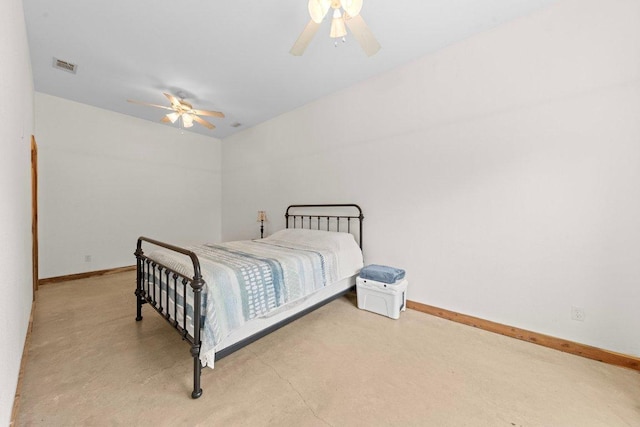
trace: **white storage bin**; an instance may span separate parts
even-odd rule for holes
[[[403,279],[393,284],[389,284],[385,283],[357,277],[356,282],[357,298],[358,308],[377,313],[394,319],[398,319],[401,311],[406,311],[406,292],[408,284],[407,280]]]

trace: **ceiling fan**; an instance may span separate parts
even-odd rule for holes
[[[311,19],[289,52],[296,57],[302,55],[318,30],[322,21],[331,8],[333,10],[333,14],[330,33],[330,37],[336,39],[340,38],[344,41],[347,34],[346,28],[347,26],[364,51],[368,56],[372,56],[380,50],[380,45],[363,19],[360,15],[362,7],[363,0],[309,0],[308,4],[308,8]]]
[[[148,103],[132,100],[127,100],[127,102],[148,106],[159,108],[172,111],[171,113],[167,113],[160,121],[167,123],[169,122],[174,123],[178,120],[182,120],[182,127],[187,128],[192,127],[194,121],[210,129],[216,128],[213,124],[199,117],[200,115],[213,117],[224,118],[224,114],[220,112],[194,109],[191,104],[168,93],[162,93],[167,97],[170,102],[171,106],[166,106]]]

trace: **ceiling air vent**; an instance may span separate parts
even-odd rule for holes
[[[75,74],[76,74],[77,69],[77,65],[54,57],[53,60],[53,67],[59,69]]]

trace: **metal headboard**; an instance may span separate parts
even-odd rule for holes
[[[362,242],[363,218],[362,209],[356,204],[320,204],[316,205],[289,205],[285,213],[286,223],[286,228],[303,228],[330,231],[347,232],[352,234],[352,221],[358,223],[358,234],[357,238],[359,246],[362,250]],[[331,214],[338,211],[351,212],[343,214]],[[346,231],[340,228],[346,226]]]

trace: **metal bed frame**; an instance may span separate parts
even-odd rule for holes
[[[142,306],[147,303],[178,331],[184,340],[191,344],[190,353],[193,358],[193,390],[190,396],[195,400],[202,395],[201,380],[202,365],[199,358],[201,343],[201,330],[203,326],[202,311],[202,290],[205,285],[201,271],[199,259],[195,253],[183,248],[141,236],[138,239],[135,254],[137,261],[136,295],[137,309],[136,321],[142,321]],[[340,227],[346,223],[347,232],[352,234],[351,222],[358,222],[357,242],[362,250],[362,225],[364,217],[361,208],[355,204],[321,204],[319,205],[289,205],[285,213],[286,228],[303,228],[343,232]],[[320,302],[219,351],[215,355],[216,361],[234,352],[347,293],[349,288]],[[143,242],[164,248],[184,255],[190,258],[193,266],[194,277],[188,277],[145,255],[142,246]],[[180,308],[177,304],[177,286],[182,286],[182,294],[186,300],[188,288],[193,294],[193,336],[188,332],[186,311],[187,303]],[[173,304],[169,300],[169,286],[163,302],[162,291],[156,296],[156,277],[163,277],[167,285],[173,279]],[[355,213],[329,215],[331,211],[337,212],[350,211]],[[178,322],[178,311],[182,316],[182,322]],[[326,209],[328,213],[314,212]]]

